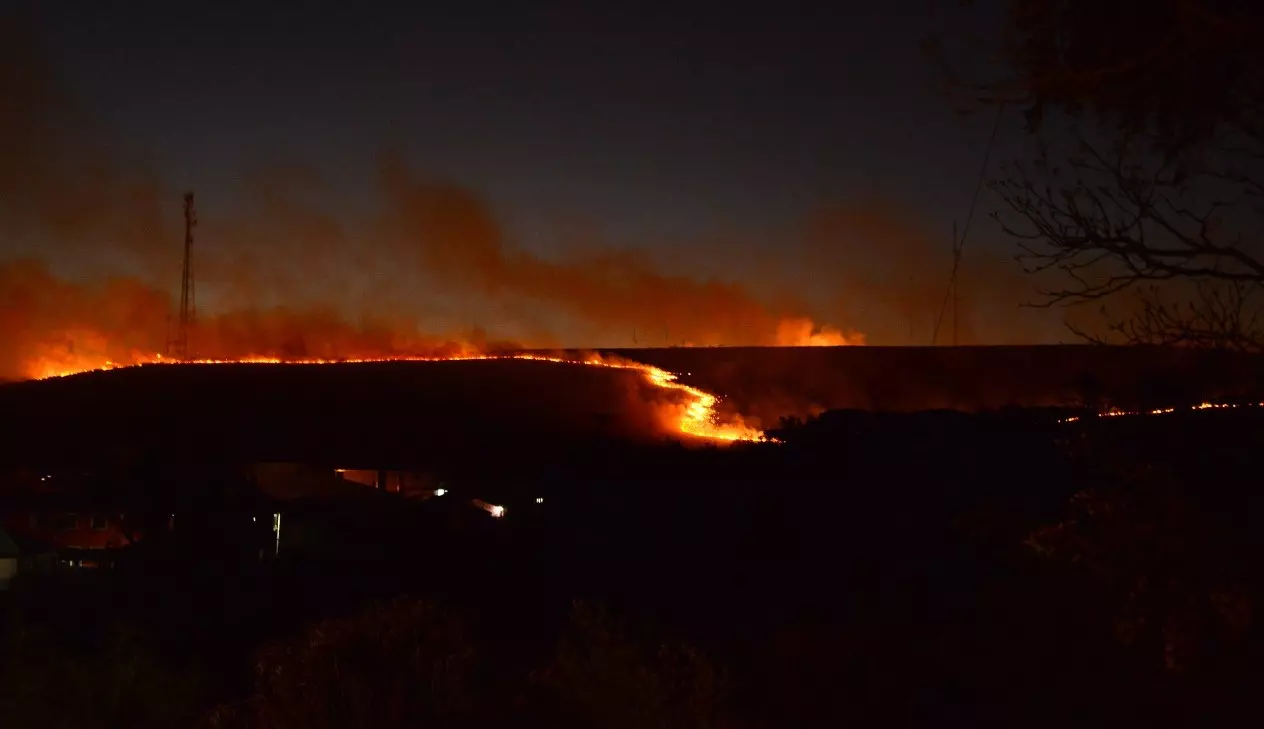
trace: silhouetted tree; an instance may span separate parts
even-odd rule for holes
[[[142,633],[131,626],[115,625],[100,646],[73,646],[63,633],[21,615],[13,615],[5,628],[0,651],[0,715],[7,726],[89,729],[96,727],[128,727],[161,729],[195,725],[203,706],[203,684],[195,674],[164,664],[149,647]]]
[[[1236,573],[1235,548],[1214,522],[1184,496],[1170,470],[1130,458],[1090,436],[1076,441],[1072,453],[1088,483],[1072,497],[1067,518],[1034,531],[1026,543],[1041,554],[1081,570],[1103,588],[1115,611],[1111,619],[1116,637],[1124,644],[1139,649],[1170,670],[1182,670],[1207,658],[1206,649],[1212,639],[1239,639],[1252,623],[1252,600]]]
[[[728,685],[724,672],[694,648],[685,645],[655,644],[632,638],[623,625],[602,608],[584,603],[575,603],[568,631],[559,645],[552,662],[535,676],[537,686],[543,689],[559,716],[552,726],[581,726],[593,729],[654,727],[699,729],[734,726],[734,719],[727,711]]]
[[[1029,131],[1038,131],[1053,118],[1063,116],[1087,120],[1125,132],[1146,132],[1158,147],[1177,154],[1219,136],[1227,128],[1258,129],[1264,51],[1257,42],[1262,20],[1253,3],[1236,0],[1119,0],[1105,4],[1082,0],[1008,0],[998,37],[970,37],[973,54],[955,48],[950,54],[941,38],[931,38],[925,43],[957,102],[970,107],[1004,104],[1022,108]]]
[[[1258,316],[1264,273],[1264,50],[1257,41],[1264,26],[1253,4],[1232,0],[1126,0],[1104,4],[1078,0],[1012,0],[1008,6],[999,54],[1008,73],[1002,78],[955,84],[976,102],[1021,107],[1029,132],[1046,132],[1033,161],[1015,165],[993,185],[1011,214],[1000,216],[1004,229],[1021,242],[1023,263],[1033,272],[1061,272],[1063,282],[1042,292],[1044,305],[1104,300],[1124,291],[1137,294],[1125,313],[1104,311],[1112,337],[1128,342],[1255,350],[1264,349],[1264,336]]]
[[[1113,340],[1129,344],[1146,344],[1195,347],[1231,351],[1257,352],[1264,351],[1264,338],[1261,334],[1260,306],[1253,301],[1261,291],[1258,284],[1241,282],[1219,283],[1196,281],[1193,285],[1192,299],[1172,301],[1165,297],[1160,287],[1152,285],[1136,292],[1134,310],[1130,317],[1108,322],[1108,334],[1104,336],[1084,330],[1072,323],[1067,326],[1076,334],[1087,341],[1102,344]],[[1102,314],[1108,314],[1103,306]]]
[[[996,216],[1005,231],[1020,242],[1020,259],[1031,273],[1057,272],[1063,275],[1058,286],[1042,291],[1044,305],[1106,300],[1124,291],[1135,295],[1132,312],[1115,317],[1102,305],[1112,335],[1129,343],[1178,345],[1249,351],[1264,351],[1264,331],[1260,317],[1260,296],[1264,291],[1264,238],[1264,166],[1264,135],[1242,142],[1252,147],[1243,155],[1188,151],[1167,159],[1157,151],[1158,138],[1136,141],[1141,134],[1129,132],[1099,145],[1074,130],[1077,150],[1058,162],[1046,146],[1032,165],[1015,164],[1010,177],[993,185],[1014,216]]]
[[[256,692],[245,703],[220,709],[209,721],[213,727],[323,728],[455,726],[467,718],[475,705],[470,684],[475,658],[459,624],[452,617],[428,602],[407,598],[374,605],[353,617],[326,620],[308,627],[299,637],[267,647],[258,657]]]
[[[1201,387],[1179,372],[1155,369],[1141,372],[1135,377],[1131,390],[1131,402],[1125,403],[1129,409],[1150,410],[1188,406],[1199,403]]]
[[[1097,412],[1104,410],[1107,405],[1107,396],[1106,389],[1100,378],[1090,371],[1083,371],[1076,375],[1069,384],[1076,399],[1076,405],[1090,411]]]

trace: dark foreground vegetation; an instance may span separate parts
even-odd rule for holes
[[[1258,452],[1264,412],[1239,410],[1060,422],[1053,412],[888,415],[836,412],[779,431],[784,443],[701,451],[672,447],[608,447],[560,454],[551,471],[526,474],[500,494],[512,505],[505,519],[467,518],[402,507],[348,532],[324,555],[250,563],[207,544],[143,543],[111,573],[20,577],[4,597],[0,706],[7,727],[800,727],[858,725],[1087,726],[1214,724],[1252,708],[1262,650],[1251,612],[1261,597]]]

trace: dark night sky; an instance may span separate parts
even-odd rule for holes
[[[241,170],[263,159],[299,159],[317,167],[349,207],[362,200],[376,154],[385,147],[402,150],[418,169],[457,180],[483,193],[523,247],[554,256],[558,220],[583,221],[601,231],[605,240],[681,261],[693,272],[747,281],[757,273],[759,252],[784,250],[789,281],[831,316],[832,285],[808,262],[797,265],[795,246],[787,234],[824,205],[859,201],[875,194],[898,210],[904,222],[940,236],[946,278],[950,225],[965,216],[991,122],[987,114],[963,118],[931,87],[932,73],[918,43],[931,33],[980,32],[980,11],[964,12],[955,1],[899,0],[783,16],[772,6],[742,17],[737,10],[688,11],[661,6],[591,4],[355,3],[306,8],[296,3],[41,2],[31,4],[37,28],[71,91],[130,151],[156,162],[173,187],[195,186],[204,216],[242,204]],[[1012,291],[978,293],[982,339],[1014,339],[1012,323],[987,325],[996,309],[1010,315],[1018,302]],[[970,244],[997,257],[1010,255],[1003,238],[982,213],[976,218]],[[691,254],[686,240],[725,240],[745,255]],[[1058,328],[1032,313],[1026,339],[1059,338]]]

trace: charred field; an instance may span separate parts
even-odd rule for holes
[[[477,696],[480,725],[505,725],[505,715],[553,721],[548,690],[599,693],[617,713],[645,697],[626,695],[627,675],[671,676],[670,701],[697,702],[756,725],[832,726],[881,714],[893,725],[928,725],[952,715],[971,725],[1065,725],[1091,708],[1102,726],[1125,720],[1156,724],[1190,711],[1232,713],[1251,693],[1239,683],[1264,654],[1258,634],[1220,606],[1264,600],[1264,543],[1252,527],[1261,515],[1257,467],[1264,412],[1256,408],[1110,417],[1079,407],[1040,407],[1084,396],[1072,382],[1095,379],[1100,398],[1160,405],[1192,404],[1212,392],[1247,386],[1253,365],[1152,352],[991,348],[957,352],[914,350],[640,350],[615,354],[687,374],[684,381],[727,397],[721,406],[759,408],[756,389],[774,384],[777,397],[764,401],[770,433],[782,442],[682,445],[661,427],[662,394],[640,372],[532,361],[391,362],[341,365],[158,365],[0,387],[0,408],[12,426],[2,444],[9,468],[46,467],[56,479],[96,471],[81,484],[120,511],[174,513],[198,529],[156,532],[125,549],[109,578],[86,583],[71,573],[40,576],[4,603],[14,619],[75,633],[108,634],[111,624],[138,624],[154,670],[174,677],[190,665],[212,679],[187,710],[196,717],[281,699],[253,679],[255,661],[281,655],[307,655],[304,681],[338,683],[320,672],[346,655],[370,658],[410,682],[432,680],[391,645],[392,630],[432,629],[436,613],[444,617],[443,640],[474,657],[467,690]],[[419,501],[366,487],[374,499],[312,498],[303,504],[242,501],[226,463],[294,461],[328,468],[434,469],[452,493]],[[236,531],[214,524],[253,512],[283,513],[283,535],[277,555],[261,562]],[[100,645],[66,647],[67,662],[108,655]],[[504,519],[468,507],[468,496],[507,507]],[[523,676],[569,676],[573,683],[544,690]],[[346,632],[346,644],[312,643],[304,625],[325,635]],[[1173,650],[1198,679],[1164,667]],[[660,646],[684,646],[670,663],[658,663]],[[721,673],[728,689],[715,695],[706,686]],[[1011,394],[981,397],[990,382]],[[774,415],[809,416],[772,426]]]

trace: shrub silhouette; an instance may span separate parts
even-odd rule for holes
[[[9,619],[0,651],[0,713],[4,726],[56,729],[92,729],[96,727],[127,727],[131,729],[163,729],[194,725],[201,711],[203,694],[201,682],[193,672],[175,670],[158,659],[132,625],[115,625],[99,646],[75,646],[60,635],[18,614]]]
[[[374,605],[353,617],[330,619],[311,625],[295,639],[270,646],[260,653],[256,664],[257,678],[255,693],[241,705],[217,711],[210,722],[213,726],[264,727],[271,729],[345,729],[459,725],[474,707],[470,683],[476,658],[457,621],[428,602],[406,597]]]
[[[552,726],[578,726],[604,729],[653,727],[701,729],[734,725],[727,712],[728,682],[725,673],[694,648],[684,645],[652,644],[632,638],[622,624],[598,606],[577,601],[573,608],[568,630],[559,643],[551,663],[535,676],[535,687],[541,690],[555,717]]]

